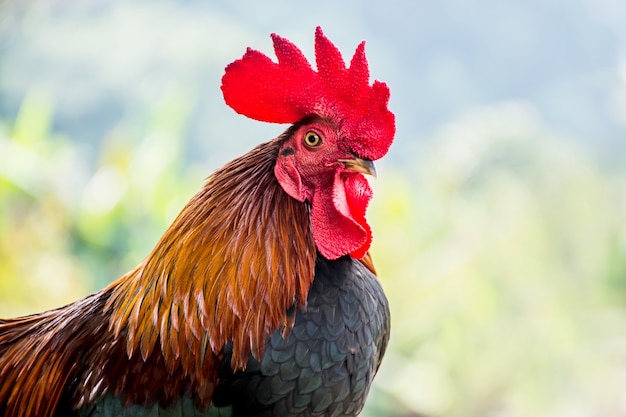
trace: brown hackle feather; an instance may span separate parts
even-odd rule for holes
[[[110,329],[116,339],[125,337],[127,357],[139,356],[145,364],[150,362],[153,352],[158,351],[168,373],[185,375],[195,391],[191,395],[205,408],[210,402],[221,348],[231,340],[233,345],[232,368],[243,369],[249,356],[262,357],[267,332],[288,326],[287,310],[293,306],[303,307],[312,281],[316,254],[307,207],[284,193],[273,173],[279,146],[292,130],[288,130],[283,136],[271,142],[261,145],[212,174],[201,191],[194,196],[163,236],[151,254],[133,271],[110,286],[111,295],[104,310],[111,313]],[[135,403],[138,399],[123,384],[116,391]]]
[[[84,365],[81,356],[87,347],[98,343],[100,339],[106,332],[108,321],[102,310],[103,305],[100,301],[100,294],[95,294],[68,306],[38,314],[10,320],[0,320],[0,415],[9,416],[52,416],[60,402],[69,401],[67,389],[80,367]]]
[[[373,259],[370,252],[368,252],[362,257],[364,258],[359,259],[360,262],[375,275],[377,275],[377,274],[373,261]]]

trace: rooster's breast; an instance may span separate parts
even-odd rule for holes
[[[230,361],[227,347],[219,382],[213,401],[216,406],[231,408],[232,416],[356,416],[362,409],[372,381],[386,347],[389,335],[389,310],[387,300],[377,278],[359,262],[349,257],[345,257],[332,261],[319,257],[316,265],[315,276],[308,298],[306,309],[296,312],[295,324],[292,331],[284,338],[278,330],[269,336],[263,358],[259,363],[251,358],[245,371],[233,374],[228,365]]]

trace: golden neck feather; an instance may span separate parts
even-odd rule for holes
[[[266,334],[282,327],[289,328],[288,308],[304,306],[313,279],[316,253],[307,206],[286,195],[276,180],[273,170],[282,138],[261,145],[212,174],[201,191],[192,198],[163,236],[149,256],[135,269],[110,286],[111,296],[106,308],[111,311],[110,327],[116,336],[126,333],[126,349],[129,357],[139,351],[145,360],[159,342],[167,367],[171,370],[181,366],[185,373],[206,366],[228,341],[233,341],[232,365],[234,369],[243,368],[250,353],[259,359],[263,352]]]

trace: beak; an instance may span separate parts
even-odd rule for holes
[[[339,159],[336,161],[343,163],[346,169],[356,172],[367,174],[371,175],[376,178],[377,177],[375,166],[372,160],[367,159],[363,159],[356,157],[349,159]]]

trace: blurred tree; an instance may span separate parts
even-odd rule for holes
[[[195,172],[198,167],[183,165],[184,145],[180,138],[190,106],[189,99],[176,90],[169,90],[142,119],[122,121],[112,129],[103,141],[95,162],[90,164],[89,149],[50,132],[53,105],[43,89],[34,88],[26,98],[14,123],[5,122],[0,133],[0,211],[0,316],[10,316],[51,308],[74,300],[95,289],[101,288],[133,266],[148,253],[165,228],[200,184],[205,173]]]
[[[385,408],[374,408],[370,415],[507,416],[624,415],[622,389],[626,351],[622,341],[626,324],[623,293],[614,294],[626,284],[625,185],[622,178],[609,178],[593,164],[588,155],[542,127],[531,108],[520,104],[504,104],[472,112],[457,122],[443,128],[431,146],[415,157],[415,167],[410,180],[396,175],[380,175],[370,216],[376,230],[373,251],[383,283],[391,299],[393,328],[391,351],[377,384],[376,398],[390,397],[396,401],[381,401]]]

